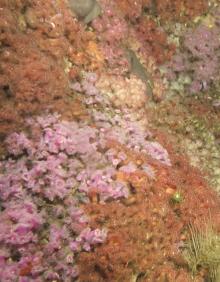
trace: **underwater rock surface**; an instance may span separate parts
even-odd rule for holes
[[[7,1],[0,2],[0,199],[0,282],[30,282],[34,281],[69,282],[75,281],[86,282],[190,282],[219,281],[220,269],[220,130],[219,123],[220,117],[219,102],[220,98],[219,55],[220,7],[218,1],[195,0],[155,1],[148,0],[46,1],[41,0]]]
[[[97,17],[98,17],[101,12],[101,10],[100,6],[97,2],[96,0],[69,0],[69,4],[72,11],[75,12],[78,17],[83,19],[84,23],[88,23],[95,19]]]

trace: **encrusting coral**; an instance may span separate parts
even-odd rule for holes
[[[132,173],[137,170],[141,170],[150,177],[154,175],[152,167],[145,163],[138,166],[131,161],[127,161],[128,157],[125,152],[115,150],[108,145],[111,140],[115,140],[121,144],[137,152],[142,152],[167,165],[171,165],[167,151],[158,143],[148,140],[150,133],[144,131],[138,122],[130,120],[129,112],[119,112],[109,118],[108,113],[93,109],[91,105],[98,103],[104,107],[109,107],[109,112],[114,111],[107,100],[94,85],[97,78],[95,74],[86,74],[79,91],[83,93],[85,101],[90,107],[91,115],[94,122],[93,126],[87,122],[61,121],[57,114],[27,119],[29,133],[13,133],[7,137],[6,142],[9,154],[7,160],[1,162],[0,194],[2,203],[0,242],[2,249],[7,251],[1,254],[1,263],[4,270],[1,274],[2,281],[12,280],[19,276],[30,276],[34,279],[61,279],[68,281],[77,276],[74,255],[83,250],[90,251],[94,245],[101,243],[106,239],[106,229],[90,229],[89,222],[80,208],[81,203],[88,203],[96,195],[102,203],[107,201],[128,198],[130,193],[128,184],[120,178],[116,179],[118,173]],[[18,259],[13,258],[13,247],[17,248]],[[67,255],[67,259],[61,263],[61,258]],[[48,270],[53,266],[53,273]],[[42,248],[39,252],[35,253],[38,248]],[[43,271],[45,267],[47,271]]]
[[[218,88],[219,42],[219,8],[209,10],[209,14],[195,18],[208,10],[206,1],[170,0],[162,1],[140,0],[88,0],[84,1],[64,0],[54,1],[32,0],[2,1],[0,9],[0,160],[0,282],[64,282],[78,281],[82,282],[145,281],[192,282],[192,274],[186,262],[192,265],[196,282],[201,282],[209,276],[217,279],[220,219],[219,214],[219,198],[205,180],[205,173],[190,165],[190,160],[182,153],[191,152],[199,160],[199,149],[181,150],[185,140],[175,139],[173,133],[189,123],[195,125],[189,111],[181,112],[185,94]],[[214,158],[210,164],[216,171],[218,158],[214,135],[218,136],[218,128],[212,131],[208,126],[198,127],[202,135],[211,136],[212,148],[206,145],[205,150]],[[213,232],[197,233],[198,218],[207,218],[208,214],[212,217]],[[187,227],[191,222],[191,237],[197,241],[196,248],[190,239]],[[218,101],[214,101],[217,121]],[[163,108],[167,101],[169,110]],[[171,122],[167,113],[172,112]],[[208,113],[199,109],[199,114]]]
[[[182,37],[183,44],[181,46],[179,51],[167,64],[167,79],[173,81],[173,89],[181,91],[181,85],[185,86],[185,89],[187,89],[193,94],[209,90],[212,86],[216,85],[219,80],[219,76],[218,71],[220,63],[219,58],[219,50],[220,44],[219,37],[220,31],[218,21],[218,8],[214,8],[212,11],[209,22],[204,18],[195,26],[186,30]]]

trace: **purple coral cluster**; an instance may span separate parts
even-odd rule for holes
[[[189,91],[192,93],[197,93],[209,89],[219,78],[218,72],[220,64],[220,29],[217,23],[217,19],[215,13],[213,16],[213,23],[210,27],[208,24],[201,23],[197,26],[186,31],[183,37],[183,44],[179,53],[175,55],[171,61],[167,64],[168,69],[167,76],[169,80],[177,80],[180,75],[184,75],[190,77]]]
[[[99,162],[103,161],[102,155],[98,153],[95,142],[97,130],[87,125],[80,125],[74,122],[60,122],[57,115],[49,115],[44,117],[40,117],[35,120],[29,120],[29,134],[20,133],[14,133],[6,139],[9,155],[7,160],[1,162],[0,169],[0,195],[1,201],[0,228],[0,244],[1,248],[0,259],[1,268],[0,277],[2,282],[9,281],[37,281],[56,279],[63,281],[68,281],[77,276],[75,257],[78,252],[83,250],[88,251],[95,245],[104,241],[107,235],[106,230],[90,229],[88,219],[80,208],[80,203],[89,201],[85,194],[76,189],[84,184],[79,176],[90,169],[91,177],[93,172],[100,163],[92,165],[90,156],[96,157]],[[119,194],[112,192],[109,187],[109,194],[104,190],[105,200],[114,195],[115,198],[123,196],[123,186]],[[84,166],[87,161],[90,162],[90,168]],[[89,184],[84,192],[88,194]],[[77,244],[77,249],[73,249],[73,244]],[[100,192],[102,187],[100,183]]]
[[[171,164],[167,151],[157,141],[151,141],[152,135],[146,127],[141,124],[128,108],[118,109],[113,108],[105,91],[106,91],[105,87],[102,89],[97,89],[96,84],[98,77],[93,73],[86,73],[81,83],[73,84],[72,88],[82,94],[85,102],[88,106],[88,110],[96,125],[96,127],[99,132],[99,138],[100,146],[105,147],[106,140],[115,140],[136,152],[148,154],[148,155],[166,165],[170,166]]]
[[[115,4],[107,0],[101,0],[100,3],[102,7],[103,14],[92,22],[92,26],[99,35],[99,40],[100,38],[102,52],[107,62],[109,67],[109,71],[115,74],[119,74],[124,73],[128,70],[128,62],[125,56],[124,50],[122,47],[122,42],[128,38],[129,30],[129,26],[125,20],[120,14]]]
[[[7,138],[6,142],[8,145],[8,151],[15,156],[20,156],[19,160],[10,159],[3,164],[5,172],[1,179],[1,187],[0,192],[3,199],[7,200],[10,196],[19,195],[20,187],[24,188],[32,193],[39,194],[43,197],[51,201],[58,199],[64,199],[72,189],[76,188],[80,191],[88,193],[91,187],[100,187],[99,191],[101,195],[105,194],[105,200],[109,198],[114,194],[114,199],[127,195],[127,188],[120,184],[121,190],[118,194],[112,191],[114,183],[110,186],[111,179],[115,172],[115,168],[108,160],[101,150],[105,149],[105,138],[100,130],[87,124],[74,122],[59,121],[58,116],[49,116],[36,118],[38,120],[29,121],[31,128],[38,127],[41,133],[35,141],[30,137],[25,136],[24,133],[19,134],[14,133]],[[26,142],[21,143],[25,138]],[[106,194],[107,189],[110,192]],[[48,120],[52,121],[49,124]],[[118,188],[120,186],[116,183]]]
[[[6,141],[8,153],[5,159],[0,162],[0,197],[1,203],[0,226],[0,278],[1,282],[16,281],[22,282],[31,281],[44,281],[48,280],[71,281],[78,275],[77,264],[77,253],[84,251],[91,251],[93,247],[105,241],[107,234],[105,229],[92,229],[89,225],[89,219],[84,213],[82,206],[89,202],[93,191],[97,194],[100,202],[107,202],[113,200],[118,200],[129,196],[129,191],[127,183],[116,180],[117,171],[131,173],[141,169],[150,177],[155,177],[153,169],[146,163],[138,166],[132,162],[128,162],[126,153],[117,149],[108,147],[108,140],[115,140],[129,149],[147,154],[166,165],[171,164],[166,150],[158,143],[151,140],[152,136],[132,115],[129,110],[113,109],[104,92],[98,89],[95,84],[98,78],[94,73],[87,73],[81,83],[71,86],[83,96],[92,120],[92,124],[87,121],[78,122],[61,120],[59,114],[49,114],[27,120],[27,131],[9,135]]]

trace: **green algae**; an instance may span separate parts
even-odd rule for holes
[[[23,32],[26,31],[27,26],[24,15],[22,14],[21,13],[18,17],[18,25],[19,29]]]
[[[176,204],[178,204],[182,203],[183,199],[182,193],[178,191],[174,193],[171,198],[171,203]]]
[[[183,252],[183,255],[188,264],[189,267],[193,275],[196,275],[197,271],[201,268],[208,270],[209,281],[218,282],[220,265],[220,237],[218,233],[214,229],[212,224],[209,221],[202,230],[199,229],[195,226],[191,224],[189,226],[189,230],[190,238],[186,244],[185,243],[185,248]]]

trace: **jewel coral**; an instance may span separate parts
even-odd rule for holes
[[[125,153],[112,149],[108,149],[106,140],[113,138],[138,151],[145,147],[146,151],[154,158],[163,155],[160,161],[170,165],[166,151],[161,147],[158,152],[150,150],[157,145],[145,140],[145,136],[137,124],[125,121],[123,126],[123,117],[116,116],[112,131],[108,117],[97,112],[92,112],[98,126],[92,128],[89,124],[63,121],[59,121],[59,115],[49,115],[28,120],[29,128],[29,134],[21,133],[12,133],[6,140],[10,158],[0,163],[0,195],[2,202],[1,223],[0,244],[3,251],[1,255],[1,265],[4,272],[0,272],[1,281],[7,281],[19,276],[48,279],[61,279],[69,282],[71,278],[77,276],[77,270],[74,257],[83,250],[88,252],[96,245],[103,242],[106,238],[107,234],[106,230],[95,229],[89,228],[89,221],[80,208],[80,203],[91,201],[90,195],[95,190],[101,202],[128,197],[129,191],[125,182],[119,179],[115,180],[115,176],[118,169],[130,173],[137,169],[133,164],[133,169],[123,164],[127,157]],[[98,90],[87,85],[87,95],[98,96]],[[153,178],[152,171],[143,164],[143,170]],[[94,82],[94,75],[89,75],[87,79]],[[17,256],[12,255],[15,245],[17,249]],[[125,132],[120,138],[119,130]],[[38,136],[33,134],[38,127]],[[53,264],[53,272],[49,271]],[[60,199],[64,200],[61,207]],[[47,269],[46,273],[43,269]]]
[[[211,26],[206,25],[205,23],[201,22],[200,24],[193,28],[187,30],[183,36],[183,44],[179,51],[167,65],[168,69],[168,80],[175,80],[184,81],[184,77],[188,78],[185,86],[188,86],[190,93],[197,93],[201,91],[206,91],[219,80],[218,71],[220,62],[219,59],[219,51],[220,45],[219,36],[220,30],[218,25],[214,24]],[[217,19],[216,12],[214,12],[213,19],[214,23]]]
[[[105,92],[105,88],[96,88],[97,75],[93,73],[85,73],[81,83],[71,85],[78,93],[88,108],[88,112],[91,116],[91,121],[67,121],[61,120],[59,114],[50,114],[27,119],[27,132],[14,133],[10,134],[5,141],[8,151],[6,159],[0,162],[0,196],[2,203],[0,245],[4,251],[1,255],[1,264],[5,271],[0,273],[2,281],[12,280],[18,276],[36,279],[60,279],[64,281],[68,281],[77,276],[76,258],[78,253],[91,250],[106,239],[107,233],[106,229],[93,228],[89,226],[89,220],[82,210],[82,205],[96,200],[102,203],[127,198],[130,194],[129,186],[125,178],[117,178],[117,172],[130,174],[138,170],[144,175],[150,178],[155,177],[153,168],[144,161],[137,166],[127,155],[126,150],[130,150],[150,156],[164,165],[171,165],[167,151],[155,141],[150,140],[151,134],[132,115],[129,110],[118,110],[113,108]],[[113,140],[121,145],[113,148],[109,145]],[[12,253],[16,245],[17,249],[16,256]],[[128,149],[120,149],[120,146]],[[104,106],[106,111],[101,110]],[[53,265],[53,271],[50,270]]]

